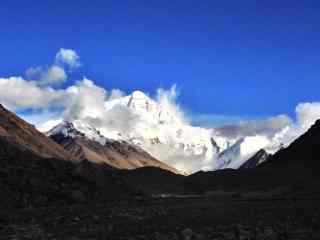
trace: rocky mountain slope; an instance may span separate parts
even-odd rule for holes
[[[91,126],[78,121],[73,122],[75,123],[67,122],[63,122],[55,127],[47,133],[50,138],[57,142],[80,161],[85,160],[95,163],[102,163],[106,164],[112,168],[119,169],[132,169],[149,166],[161,168],[173,172],[177,173],[177,170],[158,160],[153,157],[141,148],[125,141],[108,139],[102,136],[100,132]]]
[[[28,149],[36,154],[46,158],[57,158],[67,160],[73,159],[72,158],[71,154],[66,151],[58,144],[40,132],[33,126],[6,109],[0,104],[0,138],[5,138],[7,141],[15,143],[18,148],[24,149]]]
[[[260,149],[255,155],[250,158],[238,168],[241,170],[242,169],[250,169],[254,168],[263,163],[267,161],[270,156],[271,158],[271,154],[268,154],[264,149]]]

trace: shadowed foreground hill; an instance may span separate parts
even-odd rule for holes
[[[101,164],[98,168],[90,163],[86,167],[86,172],[81,170],[81,165],[75,165],[69,161],[45,158],[39,157],[27,149],[21,150],[22,147],[9,142],[4,138],[0,136],[0,180],[1,196],[0,201],[1,207],[12,207],[16,208],[34,206],[38,207],[52,205],[61,205],[82,202],[96,201],[96,202],[115,199],[120,199],[128,196],[132,193],[116,174],[111,171],[105,170]],[[94,177],[86,173],[90,170]]]
[[[122,175],[124,180],[128,185],[137,190],[151,194],[174,193],[182,193],[184,190],[181,184],[186,177],[183,175],[179,175],[163,169],[155,167],[144,167],[131,170],[123,170]]]
[[[284,167],[288,165],[293,165],[309,167],[311,168],[320,166],[320,120],[317,120],[313,126],[305,133],[297,139],[289,146],[286,148],[282,149],[275,154],[266,162],[261,165],[261,167]]]
[[[318,191],[320,184],[320,177],[319,173],[320,161],[320,121],[318,120],[306,133],[301,136],[288,147],[281,150],[272,156],[265,162],[261,164],[256,168],[235,170],[229,169],[210,172],[198,172],[185,179],[183,183],[187,190],[196,191],[223,190],[228,190],[237,191],[254,189],[258,190],[278,188],[284,187],[300,191]]]
[[[1,208],[17,208],[53,206],[59,206],[77,203],[93,204],[100,203],[105,203],[109,201],[125,199],[129,199],[133,200],[135,196],[147,195],[161,193],[176,192],[181,189],[179,187],[180,180],[185,177],[162,169],[150,167],[133,170],[111,170],[109,166],[105,164],[97,164],[84,160],[79,163],[51,158],[44,158],[35,154],[27,149],[23,149],[20,145],[10,142],[4,137],[0,137],[0,183],[1,193],[0,204]]]

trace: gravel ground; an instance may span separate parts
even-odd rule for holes
[[[0,239],[30,239],[34,240],[61,239],[71,240],[84,239],[121,239],[170,240],[179,239],[183,240],[200,239],[296,239],[320,239],[320,212],[319,199],[314,198],[289,200],[285,199],[252,200],[237,198],[217,199],[196,197],[198,198],[181,198],[153,199],[112,202],[104,204],[81,204],[14,210],[5,209],[0,211]]]

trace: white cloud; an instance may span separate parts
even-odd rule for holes
[[[69,67],[69,70],[73,70],[81,65],[80,61],[80,57],[78,55],[74,50],[61,48],[57,54],[56,53],[55,59],[53,64],[49,66],[43,66],[31,67],[26,70],[25,74],[27,79],[31,81],[36,81],[39,86],[51,86],[58,85],[66,81],[68,77],[64,67]]]
[[[177,102],[176,102],[178,95],[179,97],[179,92],[178,92],[175,84],[168,90],[167,90],[160,88],[157,91],[156,102],[166,111],[161,111],[161,115],[160,118],[164,119],[168,119],[169,115],[171,117],[170,121],[179,124],[188,122],[184,113]]]
[[[124,96],[125,94],[124,92],[118,89],[112,89],[110,93],[109,100],[112,100],[120,98]]]
[[[56,119],[52,118],[54,119],[49,119],[46,121],[41,121],[40,123],[36,123],[35,125],[39,131],[43,132],[44,133],[48,132],[50,130],[62,122],[64,120],[61,118]]]
[[[301,103],[297,105],[296,110],[297,120],[297,124],[302,127],[300,128],[306,129],[310,127],[316,120],[320,119],[320,102],[309,102],[305,103]]]
[[[75,85],[70,87],[66,90],[69,96],[68,103],[66,103],[66,107],[63,113],[63,118],[68,121],[71,121],[80,119],[100,129],[100,130],[107,129],[108,135],[110,131],[116,131],[125,132],[130,130],[136,123],[138,119],[136,115],[131,112],[125,107],[117,105],[108,110],[105,106],[105,102],[120,98],[124,93],[118,89],[114,89],[109,92],[103,88],[96,85],[90,80],[85,78],[81,81],[78,81]]]
[[[36,81],[27,81],[20,77],[11,77],[9,78],[0,78],[0,102],[9,108],[14,110],[31,109],[47,109],[47,108],[63,106],[67,99],[66,91],[60,90],[55,90],[49,87],[43,88],[39,87]]]
[[[37,66],[39,67],[32,67],[26,70],[26,77],[31,80],[36,80],[38,85],[42,86],[55,85],[59,84],[67,80],[67,75],[62,67],[54,65],[53,66],[47,67]]]
[[[23,113],[19,114],[23,119],[32,124],[36,126],[36,128],[42,132],[46,132],[48,131],[58,124],[64,120],[61,118],[61,113],[62,112],[58,111],[42,110],[44,111],[32,111],[27,113]]]
[[[296,121],[294,121],[286,127],[279,131],[273,136],[272,141],[274,145],[278,145],[283,144],[285,147],[305,132],[314,124],[316,120],[320,119],[320,102],[315,102],[307,103],[309,102],[305,103],[299,103],[296,107]]]
[[[56,64],[60,64],[64,65],[65,64],[71,68],[72,69],[77,68],[81,66],[80,58],[76,52],[75,50],[69,49],[61,48],[56,55],[55,60]]]
[[[87,118],[103,118],[105,112],[104,103],[107,97],[107,91],[104,89],[95,85],[91,80],[85,78],[81,81],[78,81],[75,85],[65,89],[69,96],[69,98],[66,104],[66,108],[64,112],[64,118],[68,120],[82,119]]]

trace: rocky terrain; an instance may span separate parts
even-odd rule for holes
[[[216,239],[223,240],[258,239],[272,240],[277,239],[299,239],[314,240],[319,239],[320,235],[318,198],[296,199],[266,199],[262,201],[237,197],[220,196],[222,198],[193,198],[181,199],[177,198],[161,199],[150,199],[143,201],[122,201],[92,205],[88,204],[76,204],[63,206],[22,209],[18,211],[1,210],[0,239],[71,239],[75,240],[84,239],[120,239],[125,240],[129,239],[150,240],[188,240],[192,239],[199,240]]]

